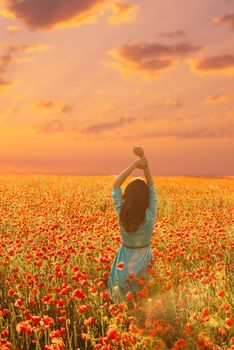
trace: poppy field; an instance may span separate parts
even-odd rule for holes
[[[147,279],[136,279],[140,290],[135,294],[128,292],[123,300],[118,303],[112,300],[106,285],[110,269],[121,242],[117,217],[111,195],[112,184],[116,176],[1,175],[0,180],[0,350],[73,350],[98,349],[175,350],[179,349],[234,350],[234,238],[234,177],[212,178],[188,177],[154,177],[157,200],[157,211],[151,244],[153,255],[152,263],[149,267]]]

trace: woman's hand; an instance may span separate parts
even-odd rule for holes
[[[133,151],[135,155],[140,157],[141,158],[145,157],[144,156],[144,151],[142,147],[138,146],[134,146],[133,149]]]
[[[134,166],[135,164],[135,168],[144,169],[146,169],[148,165],[146,158],[141,158],[136,160],[135,159]]]

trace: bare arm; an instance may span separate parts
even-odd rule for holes
[[[154,184],[153,176],[152,176],[149,164],[147,159],[146,158],[142,147],[136,146],[133,149],[134,153],[138,156],[141,158],[139,159],[145,160],[147,165],[147,166],[143,168],[144,172],[144,175],[146,179],[146,181],[149,186],[153,184]]]
[[[146,158],[144,154],[143,148],[138,146],[134,146],[133,151],[141,160],[145,161],[146,165],[143,169],[147,184],[148,184],[149,188],[149,201],[150,199],[149,208],[148,206],[149,211],[153,216],[154,219],[156,214],[157,208],[157,194],[155,190],[154,182],[153,177],[151,173],[150,167]]]
[[[144,175],[146,179],[146,181],[149,186],[153,184],[154,184],[153,176],[152,176],[149,164],[148,164],[146,168],[142,169],[144,170]]]
[[[125,170],[121,172],[115,180],[113,184],[113,188],[120,187],[126,179],[131,173],[134,169],[139,168],[139,169],[143,169],[146,167],[147,163],[146,164],[146,159],[138,159],[134,161],[125,169]]]
[[[113,184],[113,187],[120,187],[126,179],[136,167],[135,165],[135,161],[131,163],[125,170],[121,172],[115,180]]]

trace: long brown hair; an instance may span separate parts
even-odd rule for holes
[[[139,178],[135,178],[135,179],[129,182],[124,191],[123,196],[123,201],[121,206],[120,217],[120,221],[124,228],[126,232],[133,232],[138,229],[139,226],[143,223],[145,216],[146,209],[148,208],[150,202],[149,199],[149,188],[145,181]]]

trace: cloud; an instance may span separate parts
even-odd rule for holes
[[[7,44],[0,44],[0,91],[4,91],[9,87],[15,86],[18,82],[5,79],[5,74],[7,74],[9,69],[12,64],[17,64],[24,61],[25,60],[21,57],[24,52],[38,51],[42,51],[47,49],[48,47],[44,45],[38,44],[27,44],[23,45]]]
[[[4,2],[6,7],[1,11],[1,15],[22,20],[31,30],[50,30],[53,28],[72,27],[77,26],[82,24],[93,23],[97,21],[97,17],[110,7],[111,4],[109,0],[68,0],[27,0],[5,0]]]
[[[5,7],[1,7],[3,8],[0,7],[0,17],[1,16],[11,19],[15,19],[15,15]],[[0,5],[3,4],[4,4],[5,6],[6,2],[5,0],[1,1],[0,0]]]
[[[86,135],[101,136],[108,138],[116,137],[126,139],[135,139],[136,137],[143,138],[165,137],[184,138],[204,138],[227,137],[234,137],[234,112],[233,109],[221,115],[214,114],[206,115],[201,114],[185,116],[163,116],[158,113],[144,113],[144,114],[126,118],[122,117],[113,122],[94,123],[84,128],[78,128],[79,133]],[[134,133],[131,132],[133,123],[135,123],[134,128]]]
[[[70,104],[66,104],[61,107],[61,112],[64,113],[64,114],[73,112],[74,109],[73,106],[69,105]]]
[[[213,18],[212,23],[216,25],[222,24],[225,23],[230,24],[232,30],[234,31],[234,13],[230,13],[225,15],[224,15],[220,17],[217,17]]]
[[[107,18],[108,22],[110,25],[129,22],[134,20],[139,10],[138,6],[134,4],[128,4],[121,1],[99,0],[86,0],[82,1],[74,0],[48,0],[44,1],[38,0],[2,0],[0,2],[6,6],[0,9],[0,15],[13,19],[19,19],[25,23],[32,31],[41,30],[50,30],[57,28],[75,27],[84,24],[88,24],[97,22],[98,17],[111,7],[113,14]],[[12,26],[8,30],[13,33],[18,30]]]
[[[229,138],[229,137],[233,138],[234,136],[234,128],[230,129],[226,128],[227,129],[211,129],[211,130],[200,127],[196,130],[174,130],[152,131],[154,132],[143,133],[139,135],[137,135],[137,137],[146,138],[167,137],[172,137],[180,139],[202,138],[217,138],[221,137]]]
[[[38,100],[40,101],[36,101],[36,102],[39,107],[43,107],[48,108],[54,107],[55,104],[54,101],[50,100]]]
[[[170,108],[175,108],[182,107],[183,105],[179,99],[174,99],[170,98],[165,101],[165,105],[169,107]]]
[[[186,36],[186,32],[182,30],[176,30],[174,31],[167,31],[159,33],[160,36],[170,38],[172,39],[180,37],[184,37]]]
[[[97,123],[93,122],[83,127],[77,120],[75,121],[54,118],[39,125],[33,126],[41,133],[53,134],[56,133],[73,133],[77,139],[83,137],[87,140],[87,137],[110,140],[117,139],[134,139],[139,138],[143,139],[161,137],[171,137],[180,139],[191,138],[215,138],[223,137],[227,138],[231,137],[234,138],[234,112],[233,109],[230,110],[219,115],[215,114],[206,115],[202,114],[183,116],[178,116],[172,115],[164,116],[159,113],[149,113],[147,112],[128,117],[123,116],[113,121],[105,121]]]
[[[131,117],[120,117],[120,118],[114,121],[108,122],[99,123],[95,123],[81,129],[80,130],[81,132],[86,134],[99,133],[105,131],[113,130],[114,129],[119,128],[127,124],[129,124],[133,123],[137,121],[137,118]]]
[[[205,101],[205,103],[209,105],[218,104],[224,104],[230,100],[230,97],[228,95],[220,94],[222,93],[217,93],[217,94],[210,96],[207,97]]]
[[[136,5],[123,3],[119,2],[116,2],[112,5],[113,15],[109,16],[108,19],[108,23],[111,24],[116,24],[121,23],[130,22],[134,20],[139,10],[139,7]]]
[[[148,138],[167,137],[171,137],[179,139],[206,138],[234,138],[234,115],[233,110],[221,116],[216,115],[202,116],[198,116],[194,115],[186,117],[181,117],[171,118],[163,121],[155,122],[155,126],[151,126],[150,131],[147,130],[133,135],[130,133],[124,138],[129,139],[141,138],[143,139]]]
[[[144,42],[130,45],[126,44],[119,48],[110,50],[108,54],[117,60],[115,61],[105,63],[121,72],[123,77],[126,78],[131,74],[136,74],[148,79],[153,79],[158,77],[159,73],[167,71],[174,67],[188,55],[195,52],[200,51],[203,47],[199,45],[194,45],[188,42],[184,42],[172,45],[168,45],[157,43],[146,43]]]
[[[18,33],[20,30],[20,28],[18,26],[14,25],[8,25],[6,28],[7,31],[12,34]]]
[[[13,44],[0,44],[0,53],[2,52],[5,54],[12,55],[18,53],[34,51],[43,51],[48,49],[49,47],[50,46],[39,44],[23,44],[19,45]]]
[[[232,53],[223,53],[223,54],[206,57],[198,60],[192,61],[193,60],[188,60],[188,62],[195,73],[199,73],[203,74],[210,73],[218,73],[225,74],[229,76],[234,74],[234,54]]]
[[[71,104],[65,103],[64,101],[58,100],[43,99],[41,100],[36,100],[32,102],[32,106],[35,107],[37,107],[45,109],[52,109],[58,111],[59,111],[64,114],[73,112],[74,108]]]
[[[98,137],[112,138],[131,139],[140,138],[171,137],[180,139],[191,138],[203,138],[234,137],[234,115],[233,111],[229,111],[229,112],[220,116],[216,115],[210,115],[206,116],[202,115],[193,115],[185,117],[163,117],[159,115],[146,114],[140,117],[122,118],[117,119],[114,123],[107,122],[92,124],[82,129],[78,128],[77,131],[85,136],[92,135]],[[130,132],[132,123],[139,123],[134,127],[135,133]],[[145,124],[150,122],[150,126]],[[113,133],[110,131],[116,131]]]
[[[7,89],[8,88],[16,85],[17,83],[18,82],[8,81],[4,79],[0,76],[0,93],[3,92],[5,92]]]
[[[84,135],[89,135],[104,134],[117,129],[121,129],[122,127],[127,126],[133,123],[150,121],[155,119],[155,117],[149,114],[138,117],[126,117],[122,116],[116,120],[110,121],[106,121],[98,123],[92,123],[86,126],[81,126],[76,121],[60,120],[57,118],[51,119],[53,120],[48,120],[44,122],[34,126],[39,132],[46,133],[69,132],[78,132]]]
[[[36,128],[39,133],[47,133],[47,134],[64,132],[75,131],[78,129],[74,126],[74,129],[72,126],[65,122],[55,118],[54,119],[46,121],[43,123],[39,125],[34,125],[35,129]]]
[[[44,51],[49,49],[51,48],[47,45],[41,44],[29,44],[24,45],[18,45],[18,51],[27,52],[31,52]]]

